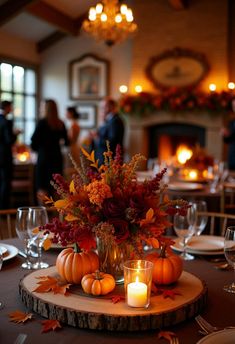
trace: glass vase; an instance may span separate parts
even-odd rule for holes
[[[97,239],[97,251],[99,256],[100,264],[100,271],[102,271],[110,274],[115,278],[116,284],[120,284],[124,283],[124,275],[123,266],[124,262],[130,258],[129,255],[129,251],[128,246],[124,243],[118,245],[114,243],[110,243],[108,244],[99,239]]]

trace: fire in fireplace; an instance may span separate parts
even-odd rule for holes
[[[205,128],[195,125],[187,124],[171,123],[162,124],[149,127],[149,158],[157,158],[161,161],[166,161],[176,155],[177,150],[181,145],[186,146],[190,150],[198,143],[201,147],[205,147]]]

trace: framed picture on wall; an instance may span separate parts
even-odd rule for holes
[[[96,56],[92,54],[86,54],[79,58],[70,62],[69,67],[69,82],[70,98],[74,100],[78,99],[85,100],[98,100],[108,95],[108,88],[109,66],[109,62]]]
[[[78,122],[81,129],[91,129],[96,127],[97,119],[97,114],[96,107],[95,105],[87,104],[80,104],[76,106],[76,109],[80,116],[79,117]]]
[[[165,89],[173,87],[174,88],[178,88],[193,87],[198,85],[200,81],[204,79],[207,74],[209,70],[209,65],[206,58],[204,54],[187,49],[177,47],[173,49],[165,51],[159,55],[152,57],[149,62],[145,70],[147,78],[151,81],[156,88]]]

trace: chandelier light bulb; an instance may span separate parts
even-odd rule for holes
[[[97,14],[101,14],[103,9],[103,5],[100,3],[99,2],[96,6],[96,12]]]
[[[90,21],[95,21],[96,19],[96,9],[93,7],[91,7],[89,11],[89,17],[88,17]]]
[[[132,22],[134,20],[132,10],[128,9],[126,13],[126,19],[128,22]]]
[[[106,13],[102,13],[100,17],[100,18],[102,22],[106,22],[107,21],[107,17]]]
[[[118,13],[115,18],[115,22],[117,23],[121,23],[122,21],[122,17],[120,13]]]
[[[122,4],[120,8],[120,10],[121,14],[125,15],[126,14],[128,9],[126,4]]]
[[[228,85],[228,89],[232,90],[235,89],[235,83],[233,82],[229,82]]]

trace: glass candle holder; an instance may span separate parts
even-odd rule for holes
[[[141,260],[131,260],[125,262],[123,268],[124,266],[124,280],[125,296],[127,305],[131,307],[140,308],[146,308],[149,306],[150,302],[151,287],[152,281],[152,277],[153,263],[149,261]]]

